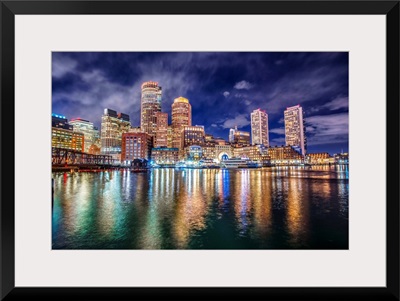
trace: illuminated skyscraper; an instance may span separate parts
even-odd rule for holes
[[[101,154],[121,154],[122,134],[130,131],[131,125],[128,115],[121,113],[119,115],[116,111],[109,109],[105,109],[102,117],[101,130]]]
[[[81,118],[70,119],[72,120],[68,123],[73,126],[73,131],[76,132],[84,134],[84,152],[89,152],[90,147],[95,143],[98,137],[98,130],[96,130],[92,122],[85,120]]]
[[[162,89],[157,82],[148,81],[143,83],[141,87],[141,127],[142,131],[154,137],[156,130],[156,117],[155,112],[161,112]]]
[[[259,109],[255,110],[251,113],[251,124],[252,144],[255,145],[263,145],[266,147],[270,146],[269,145],[268,130],[268,116],[266,112]]]
[[[181,97],[177,97],[172,105],[172,125],[173,131],[172,148],[179,148],[181,144],[181,133],[184,126],[192,126],[191,113],[191,106],[188,99]]]
[[[157,148],[167,147],[168,145],[168,114],[166,113],[161,112],[157,112],[155,113],[156,119],[156,130],[154,142],[154,147]]]
[[[285,135],[286,146],[293,146],[297,150],[303,155],[305,155],[307,147],[306,140],[305,131],[305,127],[304,123],[305,123],[303,111],[301,105],[296,105],[298,106],[289,107],[284,111]]]

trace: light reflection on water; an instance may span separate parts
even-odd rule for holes
[[[273,168],[228,170],[224,169],[154,169],[146,173],[132,173],[128,171],[109,171],[94,173],[53,173],[55,183],[53,217],[53,249],[297,249],[348,249],[348,199],[349,191],[347,166],[319,166],[317,167],[279,167]]]

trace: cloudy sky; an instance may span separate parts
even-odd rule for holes
[[[332,154],[341,151],[348,151],[348,54],[341,52],[218,52],[169,52],[165,53],[151,52],[54,52],[52,56],[52,113],[65,115],[69,119],[80,117],[90,121],[100,128],[101,118],[105,107],[130,115],[132,126],[140,126],[140,86],[145,81],[156,81],[163,88],[162,111],[169,113],[170,122],[171,104],[176,97],[183,96],[189,99],[192,106],[193,125],[204,125],[206,132],[218,137],[228,138],[229,128],[236,126],[240,129],[250,132],[250,113],[255,109],[260,108],[267,111],[269,119],[269,136],[271,145],[284,145],[284,132],[283,113],[286,107],[300,104],[305,112],[308,152],[326,151]]]

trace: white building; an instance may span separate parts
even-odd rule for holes
[[[252,141],[252,145],[264,145],[265,147],[269,147],[268,121],[268,114],[264,111],[259,109],[255,109],[251,114],[251,127]]]
[[[285,134],[285,138],[286,146],[292,146],[296,149],[301,152],[302,155],[305,155],[307,146],[305,132],[305,125],[304,114],[301,105],[297,105],[295,106],[286,108],[284,112]]]

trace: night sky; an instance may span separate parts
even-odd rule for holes
[[[192,106],[192,125],[204,125],[206,133],[228,140],[229,129],[237,125],[240,130],[250,131],[250,113],[259,107],[268,113],[270,146],[285,144],[283,115],[286,107],[300,104],[305,112],[308,152],[328,152],[332,154],[348,150],[348,52],[173,52],[53,52],[52,57],[52,113],[65,115],[69,120],[78,117],[91,121],[100,129],[101,117],[105,107],[129,114],[132,126],[140,126],[140,112],[141,84],[145,81],[157,81],[162,88],[162,111],[169,113],[169,123],[171,123],[171,104],[176,97],[182,96],[188,98]]]

